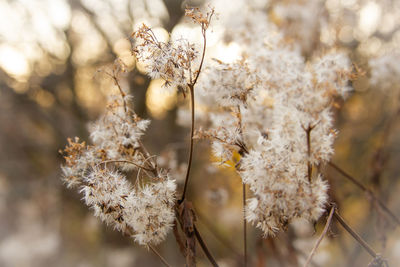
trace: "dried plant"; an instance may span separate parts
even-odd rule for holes
[[[62,168],[67,187],[79,187],[81,192],[84,196],[85,203],[94,210],[94,214],[107,224],[112,226],[126,235],[131,236],[140,244],[147,246],[158,243],[164,240],[174,221],[174,208],[176,184],[166,171],[159,168],[153,162],[140,140],[150,121],[141,119],[130,110],[125,110],[123,102],[130,99],[112,97],[105,114],[89,127],[93,145],[87,146],[84,142],[80,143],[78,138],[70,140],[64,151],[66,163]],[[138,174],[135,184],[131,184],[126,178],[123,173],[132,170],[138,170]]]
[[[228,165],[232,162],[243,183],[243,198],[245,202],[245,219],[262,230],[265,237],[274,236],[279,232],[287,230],[288,225],[299,217],[315,223],[329,208],[330,215],[323,234],[307,260],[307,266],[326,233],[334,216],[374,258],[374,264],[384,264],[379,257],[341,218],[335,205],[331,205],[327,192],[329,187],[323,177],[322,168],[329,163],[334,152],[333,145],[337,132],[333,127],[333,109],[339,98],[345,99],[351,88],[349,84],[357,74],[346,54],[340,51],[332,50],[317,57],[305,59],[299,49],[289,43],[274,25],[270,24],[264,13],[253,10],[244,10],[250,15],[241,17],[240,26],[231,34],[234,41],[248,45],[241,59],[231,63],[225,63],[217,59],[205,62],[207,31],[214,13],[212,9],[203,14],[197,9],[191,8],[186,10],[186,15],[202,28],[203,50],[198,52],[195,45],[184,38],[160,42],[150,27],[143,25],[132,35],[132,52],[138,61],[142,63],[151,78],[163,78],[165,87],[177,88],[185,95],[190,94],[191,116],[189,123],[191,128],[188,165],[182,192],[177,190],[175,179],[167,170],[158,166],[156,157],[150,154],[142,143],[141,138],[150,122],[139,118],[130,107],[131,97],[120,88],[117,75],[124,69],[119,61],[111,75],[119,89],[120,95],[111,96],[104,114],[89,127],[92,144],[70,139],[64,151],[66,163],[62,168],[67,187],[79,187],[86,203],[102,221],[134,239],[138,243],[150,248],[159,256],[152,246],[162,242],[175,225],[174,233],[188,266],[196,266],[196,241],[200,244],[212,265],[218,265],[208,249],[196,226],[196,214],[191,203],[186,198],[193,153],[194,139],[206,139],[210,141],[215,158],[220,166]],[[200,114],[202,125],[195,132],[195,103],[200,105],[208,111]],[[125,173],[136,171],[137,176],[134,183],[127,181]],[[246,237],[245,233],[244,264],[247,265]],[[181,227],[183,239],[176,228],[177,224]],[[251,196],[246,197],[246,187],[250,189]],[[181,113],[188,111],[182,108]]]

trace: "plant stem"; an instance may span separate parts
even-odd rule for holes
[[[170,267],[172,266],[169,264],[168,263],[157,251],[158,250],[155,250],[150,244],[149,246],[150,250],[158,257],[165,266]]]
[[[125,99],[126,94],[125,94],[120,85],[117,77],[114,73],[113,75],[110,76],[112,77],[114,81],[117,86],[122,98],[123,102],[124,111],[127,112],[127,105]]]
[[[203,48],[201,60],[198,70],[194,79],[188,86],[189,88],[191,100],[191,126],[190,143],[190,147],[188,163],[184,187],[181,199],[177,202],[180,204],[184,201],[187,189],[192,162],[193,152],[193,137],[194,133],[195,115],[195,110],[194,91],[194,87],[197,81],[201,71],[205,57],[206,47],[207,42],[206,41],[206,29],[203,24],[202,26],[203,44]],[[210,20],[211,20],[212,14],[214,13],[212,13],[209,19]]]
[[[187,170],[186,174],[184,187],[181,199],[177,202],[180,204],[184,201],[187,189],[192,162],[193,152],[193,137],[194,133],[195,115],[195,109],[194,92],[194,88],[193,86],[189,86],[190,90],[191,104],[191,125],[190,142],[190,146]]]
[[[333,216],[334,215],[337,220],[350,235],[367,251],[373,258],[377,258],[378,256],[378,254],[364,241],[362,237],[357,234],[344,220],[338,213],[335,209]]]
[[[321,235],[315,244],[304,265],[304,267],[307,267],[311,262],[312,258],[314,255],[318,247],[327,233],[329,228],[334,214],[336,209],[336,205],[334,204],[333,204],[331,209],[326,223],[322,233],[321,234]]]
[[[212,265],[212,266],[217,267],[219,267],[216,261],[213,257],[209,250],[208,249],[199,232],[196,226],[194,226],[194,229],[195,235],[203,251]]]
[[[214,225],[207,217],[207,216],[202,213],[196,206],[195,208],[196,212],[196,216],[199,222],[206,227],[209,232],[223,245],[234,254],[241,259],[243,258],[243,255],[240,253],[238,251],[232,244],[233,242],[224,237]]]
[[[312,175],[312,171],[311,154],[311,132],[317,124],[313,125],[314,126],[308,125],[307,129],[303,125],[303,129],[304,129],[306,133],[307,143],[307,153],[308,159],[307,166],[308,180],[311,187]]]
[[[190,85],[194,86],[196,83],[201,71],[203,64],[205,56],[207,40],[206,42],[206,30],[207,30],[203,24],[202,26],[203,44],[203,48],[201,60],[198,71],[192,84]],[[214,13],[212,13],[209,18],[209,20],[210,22],[213,14]]]
[[[367,188],[353,177],[347,173],[339,167],[333,163],[329,161],[329,165],[345,177],[362,190],[367,193],[369,197],[377,203],[379,207],[380,207],[391,217],[393,221],[395,221],[397,225],[400,225],[400,219],[383,203],[380,199],[375,196],[371,190]]]

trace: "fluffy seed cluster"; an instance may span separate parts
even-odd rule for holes
[[[94,214],[107,224],[127,235],[132,237],[141,245],[157,244],[164,240],[173,223],[175,217],[174,213],[175,193],[176,188],[175,181],[164,171],[157,167],[140,140],[150,121],[140,119],[135,113],[127,108],[128,97],[123,98],[114,96],[110,100],[105,113],[97,121],[90,125],[89,130],[93,145],[87,146],[84,142],[80,143],[78,137],[74,141],[70,139],[64,151],[66,163],[62,168],[64,179],[69,187],[78,186],[86,204],[94,210]],[[137,174],[134,184],[127,179],[127,175],[133,172]]]
[[[121,96],[110,96],[106,111],[100,118],[89,126],[90,137],[93,144],[88,146],[77,138],[73,140],[68,138],[68,144],[63,151],[66,163],[62,168],[65,181],[69,187],[78,186],[83,194],[85,203],[94,210],[95,215],[109,225],[129,236],[133,237],[141,245],[148,245],[157,244],[163,240],[172,226],[175,218],[175,198],[176,184],[167,171],[158,166],[158,160],[149,154],[140,139],[149,124],[149,120],[142,120],[129,107],[130,96],[126,95],[118,83],[118,74],[125,71],[125,67],[121,61],[116,60],[113,72],[107,74],[113,78],[120,91]],[[194,46],[184,39],[170,40],[166,43],[158,41],[156,36],[148,26],[144,25],[132,35],[133,48],[132,53],[144,64],[151,78],[164,78],[166,86],[175,86],[185,91],[188,86],[193,86],[199,75],[199,64],[195,63],[198,53]],[[201,26],[203,37],[209,24],[213,11],[204,15],[199,13],[197,9],[188,9],[186,15]],[[135,182],[131,184],[126,175],[132,176],[136,174]],[[179,174],[180,170],[175,170],[175,174]],[[172,165],[163,163],[168,167]]]
[[[199,77],[202,64],[194,63],[198,55],[193,45],[183,39],[164,43],[157,40],[151,29],[144,25],[133,35],[134,45],[133,52],[138,60],[144,63],[151,78],[163,78],[167,84],[194,91],[196,105],[206,112],[196,114],[197,122],[203,123],[204,130],[197,131],[196,137],[211,139],[213,152],[220,164],[234,166],[244,183],[248,185],[252,193],[246,208],[246,219],[261,229],[265,235],[273,235],[282,230],[295,218],[304,218],[311,221],[316,220],[323,214],[328,197],[327,192],[328,187],[320,172],[321,167],[331,159],[336,132],[333,128],[333,118],[331,110],[339,96],[344,97],[350,91],[349,80],[353,78],[353,69],[345,53],[334,51],[306,60],[298,48],[290,45],[265,13],[257,8],[248,8],[245,4],[239,13],[220,18],[222,23],[229,22],[225,32],[235,43],[240,44],[243,52],[241,59],[228,64],[217,59],[209,63],[205,62],[206,68]],[[63,168],[65,178],[69,185],[80,185],[87,204],[94,208],[96,216],[117,229],[134,237],[139,244],[155,244],[163,240],[174,219],[173,213],[175,184],[168,174],[159,168],[139,140],[150,122],[138,118],[126,105],[128,97],[112,99],[104,116],[90,126],[93,147],[71,140],[65,150],[67,163]],[[191,8],[186,15],[201,26],[203,38],[214,11],[201,15]],[[127,181],[122,172],[137,171],[138,177],[134,185]],[[179,114],[190,113],[185,109]]]
[[[320,167],[330,159],[333,153],[333,143],[336,133],[333,129],[331,108],[334,104],[337,96],[345,97],[350,88],[348,82],[353,76],[352,67],[346,55],[336,50],[306,62],[299,50],[290,46],[271,23],[265,14],[257,10],[243,9],[240,14],[234,15],[237,25],[245,25],[245,28],[237,27],[233,30],[227,29],[233,41],[243,45],[244,57],[235,63],[225,64],[217,60],[210,64],[199,81],[196,97],[198,105],[207,107],[208,112],[203,114],[202,120],[212,127],[197,133],[197,137],[211,139],[214,154],[222,164],[234,161],[233,156],[238,154],[242,156],[235,166],[244,183],[248,184],[253,196],[248,200],[246,213],[248,220],[264,231],[265,235],[272,235],[285,228],[292,219],[301,217],[310,220],[317,220],[324,212],[327,199],[327,185],[319,172]]]
[[[97,121],[89,125],[90,136],[94,146],[101,151],[107,152],[106,153],[107,160],[124,160],[137,163],[135,164],[121,162],[117,164],[125,170],[130,170],[137,169],[137,166],[145,164],[146,158],[143,153],[140,138],[149,125],[150,121],[141,119],[133,111],[127,110],[126,103],[124,106],[123,101],[128,102],[130,101],[130,97],[126,95],[123,100],[118,96],[111,97],[106,109],[106,113],[100,117]]]
[[[289,38],[295,40],[296,45],[306,54],[311,54],[317,45],[316,39],[317,41],[320,37],[321,32],[328,23],[328,15],[324,9],[325,1],[317,0],[299,1],[295,0],[281,1],[271,0],[271,19],[285,34]],[[309,15],[313,13],[313,17]]]
[[[143,25],[133,35],[135,42],[133,52],[138,60],[144,64],[145,64],[146,70],[150,77],[154,79],[161,78],[165,80],[165,86],[179,86],[185,89],[187,84],[191,82],[192,76],[192,65],[198,55],[194,45],[183,39],[179,39],[174,41],[170,40],[167,43],[159,41],[151,29],[147,25]]]
[[[152,78],[161,78],[165,80],[165,86],[175,86],[184,91],[187,89],[187,85],[192,85],[195,83],[200,70],[201,63],[197,62],[199,53],[194,45],[184,38],[174,40],[170,38],[167,42],[163,42],[159,41],[153,31],[147,26],[143,24],[132,36],[132,52],[136,57],[139,62],[145,65],[147,74]],[[214,14],[214,10],[210,8],[209,12],[203,13],[197,8],[187,8],[185,11],[185,16],[192,20],[196,24],[200,25],[204,37],[207,29],[208,29],[211,18]]]

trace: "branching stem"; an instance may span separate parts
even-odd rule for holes
[[[195,110],[194,91],[194,87],[196,83],[201,72],[205,56],[206,50],[206,29],[205,25],[202,25],[203,45],[203,49],[202,53],[201,60],[198,70],[195,75],[196,75],[193,81],[189,84],[188,85],[190,93],[191,105],[191,127],[190,142],[190,146],[187,170],[185,180],[183,192],[181,198],[178,202],[179,204],[183,202],[184,201],[187,189],[190,173],[192,163],[193,151],[193,137],[194,133],[195,115]],[[209,18],[210,21],[213,14],[213,12]]]
[[[322,233],[321,234],[321,235],[315,244],[304,265],[304,267],[308,267],[311,262],[312,258],[314,255],[318,247],[327,233],[332,221],[333,215],[334,214],[336,209],[336,205],[334,204],[333,204],[330,211],[328,218]]]
[[[334,216],[337,220],[343,227],[359,244],[374,258],[376,258],[380,256],[368,245],[366,241],[353,230],[344,220],[338,213],[335,209],[334,214]]]

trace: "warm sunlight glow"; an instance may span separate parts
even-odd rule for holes
[[[114,51],[118,56],[124,63],[129,69],[133,68],[135,64],[135,59],[131,52],[131,45],[127,38],[122,38],[118,40],[117,40],[114,45],[113,48]]]
[[[167,111],[172,109],[176,105],[177,97],[176,90],[171,88],[165,88],[163,85],[165,80],[159,79],[151,81],[146,93],[146,106],[154,118],[161,119],[165,116]]]
[[[226,45],[221,45],[217,47],[217,52],[215,57],[225,63],[231,63],[239,59],[241,55],[241,48],[237,43],[233,42],[230,43]]]
[[[48,14],[54,26],[61,28],[66,28],[70,22],[71,16],[70,8],[64,0],[51,0],[53,1],[48,1],[48,6],[49,12]]]
[[[360,11],[359,23],[359,27],[362,32],[368,36],[372,34],[377,28],[380,21],[381,15],[381,7],[377,4],[374,2],[368,2]]]
[[[1,47],[0,45],[0,64],[3,69],[11,75],[19,77],[23,77],[28,75],[30,72],[30,67],[26,59],[22,53],[18,50],[10,46],[6,45],[2,45]]]
[[[101,104],[104,101],[103,96],[99,91],[98,87],[93,81],[94,76],[96,73],[97,68],[87,67],[83,67],[78,69],[75,79],[76,79],[75,91],[79,104],[84,107],[90,109],[94,111],[97,109],[101,109]]]
[[[171,33],[171,37],[174,41],[175,40],[182,38],[182,37],[188,40],[192,43],[197,43],[201,44],[202,42],[201,30],[199,26],[195,26],[182,23],[175,26]]]

